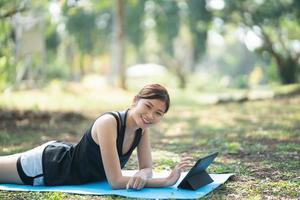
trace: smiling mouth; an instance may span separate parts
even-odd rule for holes
[[[141,118],[143,122],[143,123],[148,125],[153,124],[147,120],[142,116]]]

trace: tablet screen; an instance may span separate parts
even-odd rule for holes
[[[200,158],[192,168],[189,172],[186,177],[192,176],[194,174],[204,170],[210,165],[218,154],[218,152],[214,153],[213,153],[203,158]]]

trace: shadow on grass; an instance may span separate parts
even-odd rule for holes
[[[285,104],[287,100],[271,100],[269,101],[249,102],[241,104],[230,103],[225,105],[203,106],[185,106],[173,107],[161,124],[152,128],[151,135],[154,165],[155,169],[169,169],[175,166],[181,154],[186,153],[198,158],[216,150],[221,153],[210,167],[209,172],[222,173],[228,172],[237,174],[233,179],[204,199],[262,199],[266,198],[295,199],[300,198],[298,193],[300,187],[299,178],[300,140],[299,127],[300,111],[298,101],[289,101],[289,105]],[[13,153],[24,150],[51,139],[58,139],[73,142],[78,141],[86,129],[91,125],[94,120],[76,113],[36,113],[31,111],[26,113],[16,114],[17,111],[0,110],[0,133],[1,155]],[[135,157],[129,161],[127,168],[133,169],[137,167]],[[78,199],[93,199],[93,197],[80,197]],[[72,198],[72,195],[66,195],[67,199]],[[7,194],[0,191],[0,195]]]

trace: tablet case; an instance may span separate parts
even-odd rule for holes
[[[192,174],[193,175],[187,174],[188,175],[184,179],[178,186],[178,188],[181,188],[191,190],[196,190],[201,187],[208,184],[213,182],[213,180],[205,170],[211,163],[208,163],[207,166],[204,167],[203,170],[197,172]],[[209,162],[212,162],[217,155],[218,154],[217,152],[212,154],[211,154],[202,159],[200,159],[200,164],[201,162],[201,161],[205,161],[206,158],[210,158],[212,160]],[[196,164],[197,165],[198,161]]]
[[[213,182],[213,180],[205,170],[203,170],[203,171],[193,175],[194,176],[189,177],[179,184],[181,185],[177,186],[180,188],[192,190],[196,190],[202,186],[206,185]]]

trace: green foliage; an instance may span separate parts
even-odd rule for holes
[[[155,5],[158,7],[155,12],[156,28],[159,40],[163,43],[164,43],[163,47],[165,54],[166,52],[169,56],[173,56],[174,51],[173,53],[174,48],[173,45],[173,41],[178,34],[181,20],[180,17],[179,13],[179,9],[177,1],[161,1]]]
[[[125,5],[125,15],[124,19],[125,23],[124,28],[125,26],[125,33],[128,39],[137,49],[141,49],[142,45],[143,45],[144,33],[144,24],[145,4],[146,0],[129,0]]]
[[[263,46],[255,52],[261,56],[263,61],[258,64],[269,75],[268,79],[272,82],[280,80],[284,83],[296,82],[300,80],[299,54],[297,47],[300,33],[299,16],[299,0],[282,0],[274,1],[270,0],[258,1],[245,0],[236,2],[229,0],[225,0],[225,9],[217,11],[208,7],[209,1],[201,0],[186,0],[182,1],[172,0],[165,1],[129,0],[124,3],[124,23],[126,41],[131,45],[125,45],[128,63],[144,62],[148,60],[158,61],[171,68],[182,83],[187,82],[186,77],[190,70],[194,71],[206,50],[207,31],[212,28],[211,24],[215,17],[222,17],[224,24],[220,23],[219,32],[225,32],[228,25],[254,31],[263,41]],[[48,9],[49,1],[28,0],[1,0],[0,5],[1,31],[0,38],[1,47],[0,52],[0,89],[16,81],[16,75],[20,71],[23,61],[19,62],[15,60],[13,45],[14,34],[8,16],[12,16],[16,13],[21,13],[25,16],[29,10],[34,13],[43,13],[45,33],[45,40],[47,51],[46,57],[48,69],[45,73],[42,68],[34,66],[27,69],[30,74],[37,74],[43,76],[48,73],[50,77],[66,77],[66,73],[74,73],[77,69],[79,63],[82,71],[92,68],[87,65],[102,56],[107,58],[110,53],[112,34],[113,14],[112,16],[113,2],[92,0],[82,4],[81,1],[63,1],[58,3],[62,8],[60,22],[53,23]],[[212,76],[221,77],[225,74],[231,76],[230,85],[245,88],[248,84],[244,77],[252,71],[252,67],[257,65],[256,61],[258,57],[244,53],[245,48],[240,45],[230,45],[230,51],[224,53],[218,63],[220,73]],[[190,63],[180,62],[178,58],[174,58],[174,45],[177,40],[185,39],[192,43],[188,50],[195,55],[189,59]],[[157,39],[153,47],[146,48],[150,37]],[[58,59],[61,63],[59,65],[70,68],[59,73]],[[58,33],[57,27],[66,27],[66,32],[62,31]],[[100,65],[108,72],[107,61]],[[155,55],[148,59],[148,48]],[[59,45],[62,53],[61,55],[56,55]],[[71,50],[64,52],[63,48]],[[147,24],[153,27],[147,28]]]
[[[53,51],[53,52],[57,51],[58,45],[59,45],[61,41],[60,42],[60,38],[56,30],[57,30],[57,26],[49,25],[48,24],[45,36],[46,38],[46,47],[48,51]]]
[[[96,17],[95,13],[81,9],[82,8],[76,9],[74,7],[74,9],[70,11],[70,16],[68,19],[66,26],[68,30],[71,35],[74,35],[76,41],[79,46],[80,50],[84,53],[90,53],[93,51],[96,38],[95,27],[95,23]]]
[[[23,0],[1,0],[0,3],[0,19],[2,20],[9,17],[13,16],[16,13],[22,11],[24,11],[26,8],[27,1]]]
[[[282,83],[284,84],[297,82],[300,65],[299,60],[299,53],[292,45],[294,42],[295,38],[299,38],[299,8],[299,3],[297,0],[285,1],[286,0],[276,1],[269,0],[261,1],[240,1],[236,2],[227,0],[225,2],[225,8],[222,12],[221,17],[228,23],[233,23],[237,25],[253,31],[262,39],[263,45],[258,49],[257,53],[263,56],[263,54],[268,54],[276,64],[278,73]]]
[[[242,44],[237,41],[227,44],[227,47],[228,51],[225,51],[218,59],[217,57],[217,62],[219,67],[217,72],[219,76],[226,75],[230,77],[230,81],[229,86],[235,88],[247,88],[248,86],[248,82],[247,78],[250,74],[256,64],[259,64],[259,62],[256,55],[251,53],[246,49],[245,45]]]
[[[211,21],[212,17],[212,13],[206,9],[206,1],[192,0],[188,0],[187,2],[189,9],[189,27],[191,31],[194,47],[194,58],[197,63],[201,57],[205,53],[206,49],[206,46],[207,34]]]
[[[69,68],[65,67],[67,66],[62,65],[57,62],[53,62],[47,69],[45,73],[48,80],[57,79],[64,80],[68,80],[68,79],[70,76]]]
[[[1,46],[0,51],[0,91],[3,89],[9,84],[13,83],[16,69],[14,57],[13,59],[12,54],[10,47],[12,45],[12,41],[11,34],[13,33],[11,27],[7,21],[1,20],[0,23],[0,30],[1,28],[0,37],[0,42]]]
[[[272,62],[268,64],[270,65],[269,66],[267,70],[267,74],[269,81],[270,84],[275,83],[280,83],[280,73],[278,72],[278,68],[276,67],[276,63]]]
[[[83,7],[68,7],[66,4],[64,7],[64,13],[67,19],[66,23],[66,27],[70,35],[74,36],[75,40],[79,47],[80,52],[91,55],[108,50],[110,45],[112,17],[110,4],[105,3],[105,0],[100,2],[93,2],[99,10],[93,9],[87,9]]]

